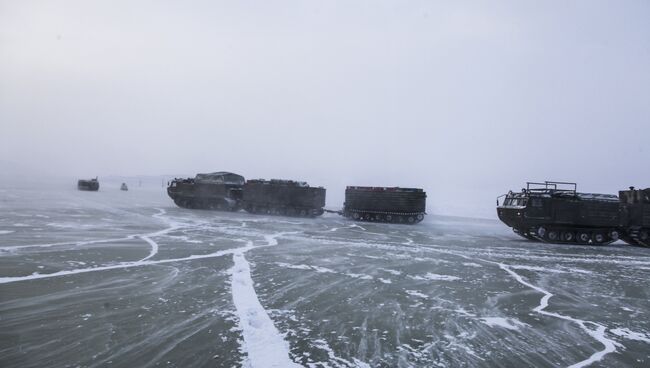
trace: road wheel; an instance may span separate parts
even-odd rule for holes
[[[585,232],[579,232],[577,236],[577,240],[582,244],[588,244],[590,239],[591,238],[589,233]]]
[[[548,230],[547,236],[548,240],[553,241],[557,241],[559,238],[559,232],[556,230],[550,230],[549,232]]]
[[[643,241],[644,242],[648,240],[650,236],[648,232],[649,231],[643,230],[642,229],[639,233],[639,240]]]
[[[573,242],[575,238],[575,234],[573,232],[569,231],[564,231],[566,232],[562,232],[561,237],[562,241],[567,242]]]
[[[595,244],[601,244],[605,242],[606,238],[604,234],[600,232],[596,232],[592,235],[592,239]]]
[[[413,224],[415,220],[415,219],[413,216],[409,216],[407,219],[407,221],[411,224]]]
[[[545,237],[547,231],[545,227],[539,227],[537,230],[537,235],[543,238]]]
[[[386,221],[388,222],[392,222],[393,218],[392,219],[392,215],[386,215]]]

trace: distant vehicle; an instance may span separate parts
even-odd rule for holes
[[[497,213],[500,220],[513,229],[515,233],[529,240],[569,244],[585,244],[602,245],[612,243],[620,238],[630,244],[649,246],[648,235],[650,231],[650,190],[631,190],[619,192],[620,196],[605,194],[581,193],[577,191],[577,185],[573,183],[547,181],[542,183],[529,182],[521,192],[511,192],[497,198]],[[498,200],[505,196],[503,203],[499,205]]]
[[[99,185],[98,178],[93,178],[95,179],[87,179],[89,180],[82,179],[78,180],[78,190],[87,191],[98,191],[99,189]]]
[[[122,183],[120,187],[120,190],[124,191],[128,191],[128,187],[127,187],[126,183]]]
[[[192,178],[183,179],[177,178],[170,182],[167,189],[168,194],[177,206],[192,209],[207,209],[229,211],[238,211],[241,207],[242,191],[245,180],[243,176],[228,172],[216,172],[212,173],[201,173]]]
[[[248,180],[243,187],[243,196],[242,203],[244,210],[250,213],[254,213],[273,214],[291,216],[312,217],[321,216],[324,212],[323,207],[325,206],[326,190],[321,187],[311,187],[305,182],[275,179],[269,180],[257,179],[259,180]]]
[[[342,212],[343,216],[356,220],[390,223],[395,223],[414,224],[422,221],[426,213],[426,192],[418,188],[380,187],[348,186],[345,193],[345,200],[344,207]]]

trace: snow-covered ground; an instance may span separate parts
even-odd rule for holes
[[[420,225],[407,226],[350,222],[333,214],[316,219],[256,216],[247,214],[184,210],[174,206],[162,189],[130,187],[128,193],[106,185],[98,192],[79,192],[72,187],[56,189],[0,189],[0,367],[135,367],[159,366],[276,367],[480,367],[505,366],[641,367],[650,365],[650,250],[617,244],[605,247],[592,247],[537,244],[521,240],[496,221],[430,216]]]

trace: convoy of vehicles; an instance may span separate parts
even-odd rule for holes
[[[312,187],[305,182],[290,180],[246,180],[243,176],[229,172],[198,173],[194,178],[176,178],[168,183],[167,192],[177,206],[184,208],[229,211],[244,210],[249,213],[304,217],[317,217],[326,212],[333,212],[353,220],[384,223],[413,224],[421,222],[426,214],[426,192],[419,188],[352,186],[346,187],[344,207],[339,211],[325,210],[326,189],[322,187]],[[500,220],[512,229],[517,234],[532,241],[566,244],[605,245],[620,240],[632,245],[650,247],[650,188],[621,190],[617,195],[578,192],[576,183],[546,181],[541,183],[529,182],[518,192],[511,191],[497,198],[497,214]],[[78,190],[97,191],[99,187],[98,179],[78,180]],[[129,190],[123,182],[120,190]]]
[[[168,194],[178,206],[186,208],[224,210],[236,211],[242,208],[250,213],[306,217],[317,217],[324,213],[326,190],[321,187],[311,187],[306,182],[273,179],[269,180],[258,179],[246,181],[243,176],[227,172],[217,172],[209,174],[197,174],[195,178],[175,179],[170,182],[167,189]],[[421,222],[425,214],[426,194],[422,189],[408,188],[364,187],[347,187],[344,207],[342,211],[331,211],[356,220],[413,224]]]

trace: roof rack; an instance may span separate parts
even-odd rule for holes
[[[548,181],[544,181],[543,183],[537,182],[527,182],[527,187],[526,191],[536,193],[570,193],[575,195],[577,191],[577,184],[570,182]]]

